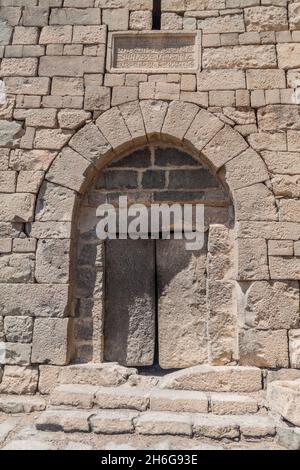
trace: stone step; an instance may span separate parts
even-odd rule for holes
[[[275,423],[269,416],[256,415],[252,416],[246,415],[218,416],[210,414],[165,412],[153,411],[140,412],[131,410],[71,410],[53,409],[42,412],[36,422],[36,429],[43,431],[90,432],[101,434],[110,434],[135,433],[143,435],[172,435],[218,439],[238,440],[242,438],[249,440],[273,438],[276,432]]]
[[[131,409],[139,411],[144,411],[148,409],[155,411],[190,412],[193,413],[208,413],[209,409],[214,413],[219,415],[236,414],[245,414],[256,413],[258,410],[258,404],[256,399],[249,396],[230,393],[213,393],[207,394],[202,392],[153,388],[154,389],[146,389],[135,387],[122,386],[116,387],[100,387],[87,385],[61,384],[56,387],[53,391],[50,398],[50,404],[54,406],[69,406],[78,407],[82,409],[90,409],[94,407],[104,409]]]
[[[0,412],[7,413],[15,414],[20,413],[29,413],[37,411],[41,411],[45,410],[46,406],[46,402],[44,398],[37,396],[29,396],[7,395],[0,395]]]
[[[225,392],[254,392],[262,390],[262,373],[261,369],[254,367],[230,366],[217,366],[201,365],[181,370],[167,375],[161,380],[160,384],[161,388],[168,389],[202,391]]]
[[[87,364],[80,364],[72,365],[61,368],[58,381],[62,384],[82,384],[104,386],[118,386],[127,382],[131,375],[137,375],[136,369],[124,367],[116,363],[89,363]]]

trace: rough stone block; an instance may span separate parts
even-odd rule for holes
[[[38,379],[38,370],[33,367],[27,367],[15,366],[5,365],[4,372],[1,384],[0,385],[0,393],[7,394],[15,394],[19,395],[26,394],[35,394],[37,389]]]
[[[291,367],[296,369],[300,369],[300,330],[298,329],[291,329],[289,332],[289,355],[290,359]]]
[[[46,56],[40,58],[39,73],[40,76],[51,77],[59,76],[60,77],[81,77],[85,74],[104,73],[104,55],[95,57],[91,56]]]
[[[0,76],[5,77],[21,76],[22,77],[34,76],[36,75],[38,63],[36,58],[4,58],[1,63]]]
[[[125,410],[116,410],[112,411],[101,411],[91,417],[91,430],[97,434],[118,434],[129,433],[133,432],[134,428],[134,419],[138,416],[137,412]]]
[[[150,391],[148,390],[131,387],[120,387],[116,388],[104,387],[97,390],[96,394],[96,398],[95,402],[98,407],[105,409],[131,409],[139,411],[145,411],[149,405],[149,399]]]
[[[69,266],[70,244],[70,240],[39,240],[36,255],[36,278],[37,282],[46,284],[57,283],[59,284],[68,283],[69,277]]]
[[[54,432],[56,431],[73,432],[89,432],[90,429],[89,420],[92,414],[91,412],[76,410],[77,411],[69,410],[51,410],[47,411],[44,411],[39,417],[36,422],[36,429],[43,431],[50,431]]]
[[[150,395],[150,409],[153,411],[167,411],[176,412],[199,413],[207,413],[208,409],[208,399],[205,393],[198,392],[192,391],[182,391],[177,390],[173,391],[169,390],[154,390]]]
[[[287,10],[285,5],[283,6],[256,6],[248,8],[245,8],[245,23],[248,31],[278,31],[287,30],[288,28]]]
[[[239,415],[255,413],[258,411],[258,404],[256,399],[249,396],[230,393],[211,393],[210,396],[211,410],[213,414],[222,415]]]
[[[71,140],[69,144],[76,151],[89,160],[96,164],[98,163],[101,164],[101,157],[110,152],[111,146],[108,142],[104,136],[94,124],[90,123],[77,132]]]
[[[142,415],[136,419],[135,424],[136,432],[140,434],[149,435],[158,435],[162,434],[175,435],[182,435],[191,436],[192,432],[192,423],[190,415],[181,415],[176,413],[166,412],[155,412],[153,411]]]
[[[226,126],[218,132],[215,136],[202,151],[203,153],[213,165],[217,170],[221,167],[228,161],[234,157],[238,155],[244,151],[248,148],[248,144],[240,134],[234,130],[230,126]]]
[[[91,165],[89,161],[73,150],[69,147],[65,147],[60,154],[55,160],[51,167],[46,176],[48,181],[61,185],[78,192],[82,191],[83,182],[85,177],[89,172]]]
[[[51,8],[50,22],[49,20],[50,25],[99,25],[101,22],[101,10],[98,8],[89,8]]]
[[[36,210],[36,220],[41,221],[71,221],[76,198],[74,191],[68,189],[45,181],[42,185],[38,196]]]
[[[30,343],[32,339],[33,325],[33,319],[30,317],[10,316],[6,316],[4,322],[4,327],[6,339],[9,342],[15,342]]]
[[[60,384],[62,385],[57,385],[51,394],[50,401],[51,405],[56,406],[69,406],[76,407],[80,409],[87,409],[92,408],[95,401],[95,394],[97,390],[97,387],[89,385],[76,385]]]
[[[300,383],[299,379],[294,381],[277,381],[272,383],[268,385],[267,394],[268,402],[270,407],[272,411],[277,413],[281,416],[286,420],[296,426],[300,426]]]
[[[213,48],[205,48],[203,54],[203,69],[234,69],[267,68],[275,68],[277,65],[275,46],[271,45],[244,45],[242,46],[237,46]]]
[[[240,355],[240,364],[262,367],[278,368],[279,367],[288,367],[289,363],[288,350],[288,345],[287,330],[276,330],[272,331],[268,330],[264,331],[260,330],[248,329],[250,330],[241,330],[239,335]]]
[[[29,365],[31,361],[31,344],[15,343],[5,342],[0,344],[0,356],[2,364],[15,365]]]
[[[39,318],[35,320],[33,335],[32,360],[33,363],[44,363],[56,365],[64,365],[68,363],[72,352],[70,343],[71,339],[72,321],[69,319]]]
[[[12,414],[21,413],[31,413],[37,411],[43,411],[46,407],[46,403],[44,399],[39,397],[16,396],[14,397],[5,395],[0,397],[0,411],[4,413]]]
[[[208,113],[204,110],[200,110],[196,116],[184,138],[185,141],[193,145],[197,150],[201,151],[205,146],[223,127],[224,123],[222,122],[212,114]]]
[[[91,364],[73,365],[69,366],[62,369],[59,378],[59,383],[72,384],[85,384],[109,387],[122,385],[126,382],[128,378],[135,374],[135,369],[126,368],[115,363],[107,363],[95,364],[89,363]]]

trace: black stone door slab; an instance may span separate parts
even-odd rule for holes
[[[155,266],[155,241],[149,240],[107,240],[106,245],[106,308],[104,328],[105,334],[104,359],[109,362],[116,362],[128,366],[153,366],[155,350],[156,295]]]

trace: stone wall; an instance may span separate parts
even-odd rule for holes
[[[300,122],[299,117],[300,83],[300,2],[281,0],[162,0],[162,31],[199,31],[202,43],[198,71],[186,73],[141,73],[109,72],[106,66],[108,34],[115,31],[139,31],[152,29],[152,0],[0,0],[0,338],[1,344],[0,391],[34,393],[38,379],[49,363],[55,366],[67,364],[74,356],[73,317],[76,313],[73,278],[77,233],[74,223],[80,204],[97,173],[115,158],[152,140],[167,142],[199,156],[222,181],[234,203],[235,215],[235,270],[230,275],[230,281],[235,283],[239,328],[235,363],[271,368],[300,367],[299,292],[300,264]],[[214,306],[216,325],[214,334],[224,331],[225,317],[223,304],[227,298],[216,285],[212,290],[211,299],[221,299]],[[215,248],[227,251],[221,234],[216,233]],[[54,366],[49,373],[56,375]]]

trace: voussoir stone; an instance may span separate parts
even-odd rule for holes
[[[222,366],[212,366],[205,365],[201,366],[197,366],[169,374],[161,382],[161,387],[165,389],[206,391],[239,392],[251,392],[261,390],[262,386],[262,380],[260,368],[252,367]]]
[[[194,105],[190,103],[180,102],[172,102],[169,106],[167,114],[164,123],[162,131],[163,134],[170,135],[179,139],[182,140],[185,134],[189,128],[197,113],[199,109],[198,106]]]

